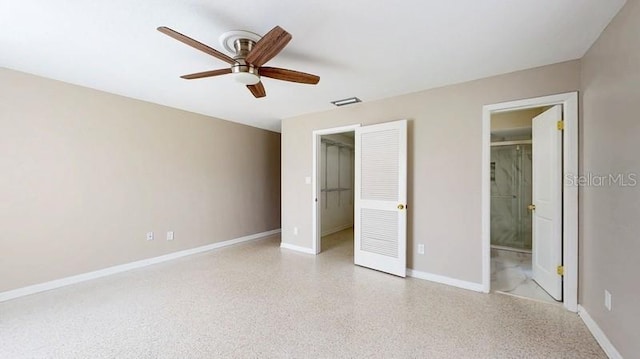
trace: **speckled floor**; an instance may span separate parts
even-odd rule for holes
[[[513,295],[555,304],[559,304],[532,279],[532,258],[531,254],[499,249],[491,249],[491,289],[496,292],[509,294]]]
[[[373,358],[607,358],[578,317],[558,306],[496,294],[482,294],[411,278],[404,279],[352,265],[352,242],[344,239],[344,232],[323,240],[325,250],[317,257],[278,248],[280,241],[278,236],[218,250],[6,302],[0,304],[0,358]]]

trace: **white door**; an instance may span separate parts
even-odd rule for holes
[[[562,133],[557,122],[562,120],[562,105],[556,105],[533,119],[532,129],[533,149],[533,206],[534,204],[532,223],[533,245],[532,263],[533,279],[556,300],[562,300],[562,277],[557,270],[558,266],[562,265]]]
[[[406,200],[407,124],[406,120],[356,128],[355,133],[355,169],[354,260],[355,264],[404,277],[406,276]]]

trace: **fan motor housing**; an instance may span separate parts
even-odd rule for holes
[[[243,60],[238,63],[232,66],[231,71],[232,69],[232,73],[248,73],[252,74],[256,76],[259,76],[258,68],[252,65],[250,65],[246,64]]]
[[[255,41],[245,38],[239,38],[234,40],[234,47],[236,54],[233,60],[236,60],[236,64],[232,65],[232,72],[236,81],[248,85],[253,85],[259,82],[260,80],[258,69],[254,66],[246,63],[245,58],[255,45]]]

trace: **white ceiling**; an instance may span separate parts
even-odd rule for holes
[[[369,101],[513,71],[580,58],[624,4],[625,0],[414,0],[401,2],[377,0],[244,0],[222,1],[198,0],[0,0],[0,66],[122,95],[263,128],[279,131],[280,119],[333,108],[329,101],[354,96]],[[255,99],[245,87],[227,76],[187,81],[178,77],[184,74],[226,67],[225,63],[187,46],[155,30],[163,24],[222,51],[218,38],[225,31],[241,29],[263,34],[278,24],[293,35],[293,41],[267,65],[314,73],[321,77],[319,85],[313,86],[263,79],[267,98]]]

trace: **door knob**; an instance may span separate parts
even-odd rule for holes
[[[537,207],[533,204],[529,204],[531,205],[527,205],[529,206],[527,207],[529,211],[534,211],[536,208]]]
[[[396,207],[400,210],[401,210],[405,208],[403,204],[400,204]]]

